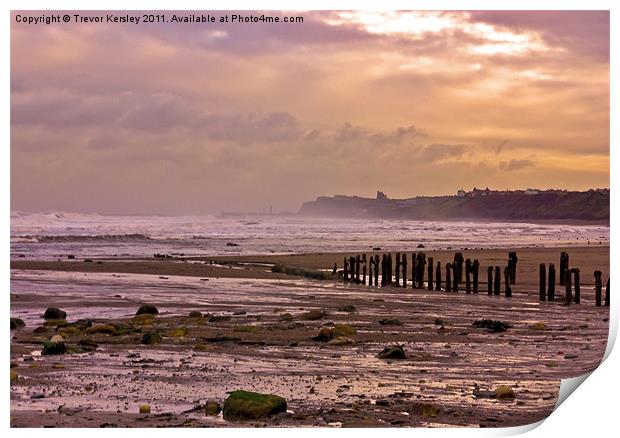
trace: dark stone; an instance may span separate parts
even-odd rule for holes
[[[159,313],[158,309],[154,305],[150,304],[143,304],[138,310],[135,315],[146,314],[152,314],[154,315]]]
[[[398,326],[402,325],[402,322],[400,320],[396,319],[393,319],[385,318],[379,321],[380,326],[381,325],[389,325]]]
[[[66,319],[67,314],[66,313],[66,312],[58,308],[52,307],[49,308],[48,307],[43,315],[44,320],[45,319]]]
[[[25,323],[24,322],[21,318],[11,317],[10,320],[10,330],[13,330],[25,327]]]
[[[265,418],[287,410],[287,404],[285,399],[276,395],[255,393],[253,392],[239,390],[231,393],[224,403],[223,414],[224,419],[229,421],[250,420]]]
[[[474,321],[473,326],[477,328],[486,328],[488,332],[494,333],[503,332],[512,326],[501,321],[486,319],[480,320]]]
[[[162,337],[160,333],[153,331],[149,331],[144,334],[141,341],[142,344],[147,344],[147,345],[159,343],[162,341]]]
[[[393,346],[388,346],[383,349],[377,356],[378,358],[383,359],[405,359],[406,355],[403,347],[399,345]]]

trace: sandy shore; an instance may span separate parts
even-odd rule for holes
[[[607,343],[609,308],[594,307],[591,272],[598,268],[606,281],[609,263],[609,247],[570,248],[571,266],[581,268],[582,305],[563,306],[561,287],[556,302],[539,303],[537,299],[538,263],[553,261],[558,269],[560,249],[518,249],[518,270],[512,298],[488,296],[482,280],[480,295],[397,288],[377,288],[334,281],[314,281],[270,272],[269,264],[277,263],[309,269],[330,269],[335,261],[341,267],[344,254],[321,254],[274,256],[213,257],[204,260],[56,262],[12,261],[11,316],[22,317],[28,326],[11,332],[11,365],[19,377],[11,385],[11,426],[236,426],[218,416],[207,416],[192,408],[213,398],[222,404],[230,391],[240,389],[277,394],[287,399],[289,412],[249,423],[279,426],[429,426],[448,425],[492,427],[528,424],[546,417],[554,408],[561,378],[577,376],[597,367]],[[95,324],[112,324],[120,330],[114,334],[64,333],[67,344],[75,346],[86,338],[98,344],[96,351],[40,357],[42,343],[57,332],[53,326],[35,330],[44,322],[39,316],[50,305],[66,309],[68,322],[87,317]],[[504,266],[508,250],[463,251],[466,257],[480,259],[482,273],[488,264]],[[314,341],[322,327],[343,323],[356,331],[337,342]],[[503,400],[473,396],[476,388],[492,391],[502,384],[511,387],[516,397]],[[492,333],[471,324],[478,319],[500,320],[511,325],[506,332]],[[141,303],[148,301],[159,307],[160,315],[146,321],[131,317]],[[399,360],[382,360],[376,356],[386,345],[403,345],[407,358]],[[143,333],[154,330],[162,334],[161,344],[141,345]],[[453,252],[426,252],[443,264],[453,257]],[[312,310],[325,312],[319,319],[309,320],[305,315]],[[152,414],[138,414],[139,405],[151,404]],[[203,311],[204,318],[188,318],[191,310]]]

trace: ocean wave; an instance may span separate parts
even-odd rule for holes
[[[12,236],[11,239],[15,242],[38,242],[42,243],[49,242],[78,242],[101,241],[120,241],[124,242],[129,241],[148,241],[153,240],[150,236],[138,233],[132,234],[116,234],[94,235],[55,235],[33,236],[26,235],[18,236]]]

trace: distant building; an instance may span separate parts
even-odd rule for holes
[[[376,200],[383,201],[389,200],[388,199],[388,197],[381,191],[377,191],[376,198]]]
[[[462,189],[461,189],[457,191],[457,197],[465,197],[467,193],[468,192],[466,192]]]
[[[525,194],[528,195],[536,195],[540,193],[538,189],[535,189],[529,188],[525,190]]]

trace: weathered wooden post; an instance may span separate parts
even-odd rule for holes
[[[576,268],[572,268],[571,271],[573,275],[574,287],[574,303],[576,304],[580,304],[580,269]]]
[[[416,253],[412,253],[412,258],[411,256],[412,264],[411,270],[412,278],[412,288],[417,288],[417,267],[416,265],[417,257]]]
[[[333,269],[332,271],[332,275],[336,275],[337,273],[337,263],[334,263]]]
[[[546,266],[543,262],[539,266],[539,301],[545,301],[546,299]]]
[[[395,256],[396,258],[395,280],[395,285],[396,287],[400,287],[400,281],[401,261],[401,254],[398,251]]]
[[[452,265],[452,291],[454,292],[458,292],[459,281],[458,276],[458,266],[455,262]]]
[[[559,275],[560,285],[565,285],[566,276],[565,274],[569,267],[569,257],[567,253],[565,252],[561,252],[560,259],[560,270]]]
[[[472,266],[473,288],[473,293],[478,295],[479,291],[479,268],[480,264],[478,259],[474,259]]]
[[[348,275],[348,261],[346,257],[344,259],[344,263],[343,279],[345,282],[349,280]]]
[[[379,267],[380,263],[379,260],[379,256],[380,255],[376,254],[374,256],[374,284],[375,286],[379,286]]]
[[[392,284],[393,268],[392,257],[391,253],[388,253],[387,258],[387,277],[386,284],[390,285]]]
[[[418,264],[418,268],[419,282],[418,287],[423,290],[424,286],[425,269],[426,265],[426,254],[422,252],[418,254],[419,258]]]
[[[501,271],[499,266],[495,266],[494,288],[494,295],[500,295],[501,289]]]
[[[511,284],[515,284],[516,280],[516,270],[518,259],[516,252],[509,252],[509,259],[508,263],[510,276],[510,282]]]
[[[466,294],[470,294],[471,292],[471,261],[468,257],[465,261],[465,278],[466,290]]]
[[[402,271],[403,283],[403,287],[406,288],[407,286],[407,269],[408,265],[407,260],[407,254],[403,252],[402,257]]]
[[[437,291],[441,291],[441,263],[439,260],[437,263],[435,275],[435,290]]]
[[[554,301],[555,297],[555,267],[553,263],[552,262],[549,266],[548,286],[547,295],[547,301]]]
[[[507,265],[504,270],[505,291],[505,295],[506,297],[510,297],[512,296],[512,292],[510,284],[510,269]]]
[[[362,257],[362,284],[365,285],[366,285],[366,281],[367,263],[367,259],[366,254],[363,254]]]
[[[455,277],[457,280],[457,285],[463,282],[463,277],[462,279],[463,274],[463,266],[464,258],[462,253],[458,252],[459,253],[455,253],[454,260]]]
[[[609,277],[606,285],[605,298],[605,306],[609,307],[610,305],[610,279]]]
[[[450,263],[446,263],[446,285],[445,289],[447,293],[448,292],[451,290],[452,283],[451,276],[451,272],[452,264]]]
[[[598,270],[596,270],[595,272],[594,270],[595,284],[595,305],[597,306],[601,306],[602,304],[602,272]]]
[[[381,265],[381,287],[383,287],[386,285],[387,273],[387,261],[386,254],[382,254]]]
[[[368,285],[371,286],[373,285],[373,273],[374,257],[371,255],[369,259],[369,265],[368,280]]]
[[[361,258],[360,260],[360,255],[356,255],[355,260],[355,283],[358,284],[360,283],[360,264]]]
[[[565,303],[566,305],[570,305],[572,301],[572,291],[571,278],[571,274],[570,270],[566,269],[565,272],[565,278],[564,282],[565,286]]]
[[[433,257],[429,257],[428,260],[428,290],[432,291],[433,289]]]
[[[493,267],[491,266],[490,265],[487,269],[487,275],[488,291],[488,295],[492,295],[493,293]]]

